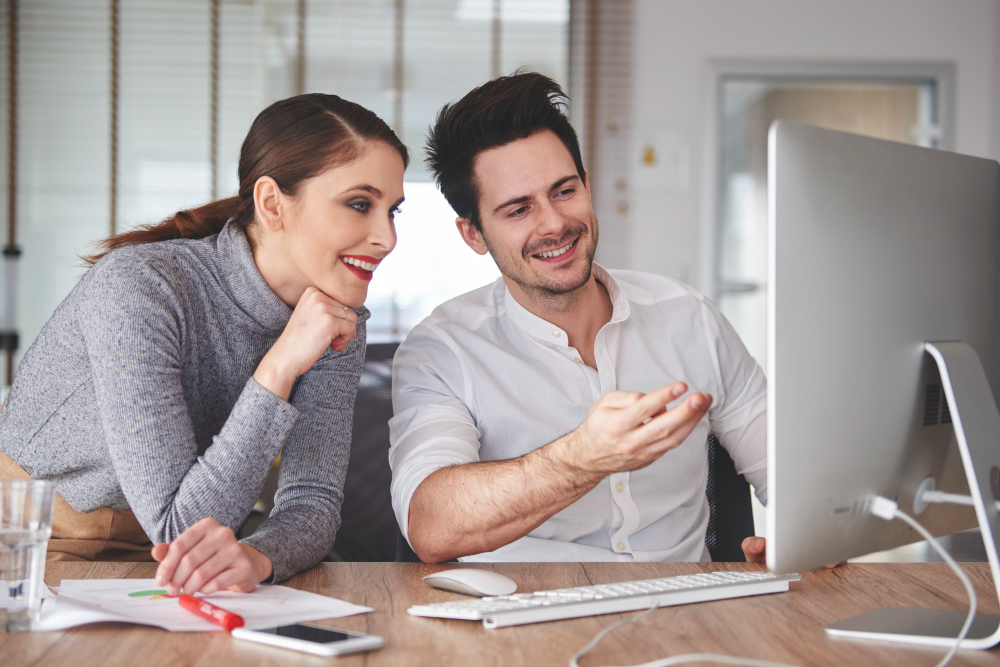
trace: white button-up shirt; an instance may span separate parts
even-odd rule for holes
[[[594,275],[608,290],[614,308],[611,320],[597,334],[594,347],[597,369],[587,366],[562,329],[528,312],[512,296],[502,279],[444,303],[413,329],[396,354],[393,366],[394,416],[390,422],[393,507],[403,535],[407,537],[409,505],[416,488],[431,473],[446,466],[519,457],[551,442],[580,426],[595,400],[612,390],[648,392],[676,381],[686,381],[690,390],[713,395],[712,407],[684,443],[641,470],[611,474],[592,490],[523,537],[495,551],[461,559],[489,561],[709,561],[705,538],[710,509],[706,498],[708,434],[712,432],[766,503],[766,383],[763,373],[728,322],[711,302],[687,285],[665,277],[628,271],[609,272],[594,264]],[[442,500],[441,512],[463,512],[463,508]]]

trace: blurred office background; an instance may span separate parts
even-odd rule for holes
[[[80,258],[108,235],[235,192],[238,148],[254,116],[270,102],[302,91],[335,93],[370,107],[389,123],[413,152],[402,213],[397,219],[398,247],[378,271],[370,289],[370,341],[398,340],[439,302],[492,280],[499,274],[491,260],[468,251],[453,228],[454,214],[436,190],[422,162],[426,130],[440,106],[494,76],[527,66],[560,81],[572,97],[571,116],[582,143],[602,232],[598,260],[609,266],[665,274],[689,282],[718,302],[760,362],[765,364],[765,139],[770,121],[783,118],[996,159],[1000,154],[1000,0],[288,0],[4,0],[0,20],[0,127],[0,226],[5,254],[0,310],[0,342],[8,348],[3,385],[42,326],[84,271]]]

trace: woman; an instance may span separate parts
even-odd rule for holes
[[[101,255],[57,310],[24,357],[0,416],[0,476],[53,480],[58,494],[49,559],[158,560],[157,581],[170,591],[252,590],[260,582],[280,581],[321,560],[335,540],[349,451],[353,405],[365,351],[365,300],[371,273],[396,244],[392,217],[400,204],[408,152],[388,126],[370,111],[332,95],[309,94],[277,102],[257,116],[240,151],[238,196],[179,213],[161,224],[109,238]],[[233,534],[251,511],[277,453],[283,454],[274,511],[250,538],[238,542]]]

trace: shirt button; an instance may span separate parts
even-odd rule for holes
[[[624,551],[625,550],[625,546],[623,542],[619,542],[617,545],[617,549],[620,551]]]
[[[551,334],[554,338],[559,338],[561,334],[562,333],[558,330],[553,330]]]
[[[583,364],[583,360],[580,358],[575,358],[574,361],[578,364]]]
[[[620,482],[616,484],[616,489],[619,493],[624,491],[624,484]]]

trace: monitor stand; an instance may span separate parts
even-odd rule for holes
[[[956,437],[987,555],[995,589],[1000,581],[1000,563],[996,544],[1000,538],[1000,513],[995,502],[1000,500],[1000,415],[979,357],[970,346],[962,342],[925,343],[924,349],[936,362],[952,416]],[[947,611],[919,608],[892,607],[879,609],[826,626],[826,631],[830,636],[901,642],[938,646],[953,645],[967,616],[967,611]],[[988,649],[1000,643],[1000,616],[977,614],[966,638],[960,647],[970,649]],[[996,592],[1000,600],[1000,588]]]

